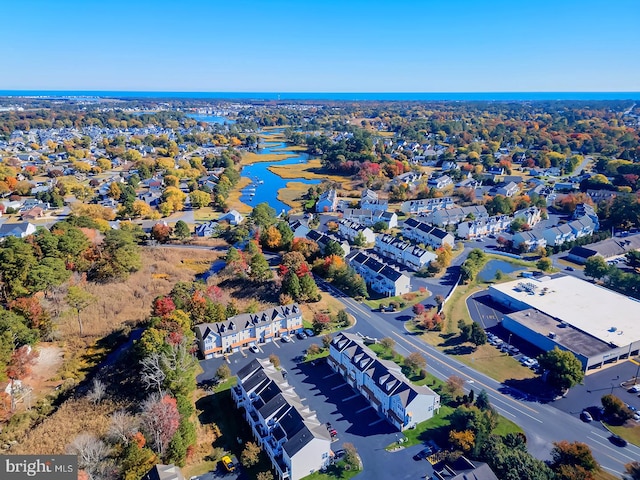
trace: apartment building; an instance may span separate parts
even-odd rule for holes
[[[376,236],[374,251],[410,268],[416,270],[428,265],[432,261],[436,259],[436,255],[432,252],[388,234]]]
[[[425,244],[434,248],[439,248],[448,245],[453,247],[455,239],[454,239],[453,235],[441,229],[421,221],[413,218],[409,218],[404,223],[402,233],[403,237],[410,239],[416,242]]]
[[[444,210],[437,210],[420,218],[423,221],[441,227],[449,225],[456,225],[461,222],[469,219],[476,220],[490,217],[484,206],[473,206],[463,207],[457,207]]]
[[[352,243],[361,232],[367,244],[375,242],[375,235],[373,231],[365,225],[343,218],[338,221],[338,226],[340,234],[344,237],[349,239]]]
[[[343,376],[349,385],[358,390],[378,413],[390,423],[399,430],[404,430],[433,417],[440,406],[440,396],[426,386],[417,386],[412,383],[402,374],[400,366],[392,362],[380,359],[363,342],[361,338],[356,335],[345,333],[339,333],[333,339],[330,345],[330,351],[328,362],[332,369]]]
[[[360,274],[371,289],[387,296],[396,296],[411,292],[410,278],[396,269],[381,262],[369,255],[361,251],[357,250],[350,253],[346,258],[347,262],[351,266]]]
[[[438,210],[453,208],[455,204],[452,197],[442,197],[440,198],[433,198],[414,200],[406,201],[401,204],[401,211],[408,214],[415,214],[426,213]]]
[[[457,229],[457,236],[460,238],[470,239],[498,233],[505,231],[510,227],[512,220],[510,216],[506,215],[495,216],[471,221],[467,221],[459,223]]]
[[[277,370],[267,359],[254,359],[237,373],[238,383],[231,390],[232,397],[237,406],[244,409],[245,419],[251,427],[254,437],[270,459],[280,480],[298,480],[315,472],[328,465],[331,457],[331,437],[324,424],[319,421],[315,412],[309,409],[288,383],[281,370]]]
[[[270,342],[274,339],[280,338],[282,334],[295,334],[303,329],[302,320],[302,313],[300,307],[297,303],[275,307],[256,313],[249,313],[233,316],[222,322],[198,324],[195,328],[196,337],[202,357],[207,358],[237,352],[242,348],[258,344]]]

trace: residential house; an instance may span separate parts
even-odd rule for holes
[[[11,236],[19,238],[24,238],[36,232],[36,226],[28,222],[20,222],[18,223],[6,223],[0,226],[0,238],[5,238]]]
[[[293,232],[294,238],[306,238],[306,237],[310,230],[307,223],[300,220],[295,220],[290,222],[289,226]]]
[[[617,191],[606,190],[602,190],[588,189],[586,192],[587,194],[595,204],[604,201],[608,202],[613,200],[617,195]]]
[[[406,275],[391,267],[375,259],[371,256],[359,250],[355,250],[346,257],[347,262],[360,274],[371,289],[387,296],[396,296],[411,292],[410,278]]]
[[[340,234],[344,237],[348,239],[353,243],[359,234],[362,234],[366,243],[369,244],[375,242],[375,233],[369,228],[359,223],[351,221],[347,219],[343,218],[338,221],[338,225]]]
[[[314,241],[319,245],[320,251],[324,254],[326,246],[332,241],[338,243],[342,249],[344,253],[344,255],[348,255],[350,253],[351,249],[349,242],[344,240],[338,239],[326,234],[319,232],[316,230],[310,230],[307,234],[307,238]]]
[[[505,231],[510,227],[512,219],[507,215],[492,216],[494,217],[483,218],[476,220],[458,223],[457,232],[457,237],[468,239],[482,237],[499,233]]]
[[[428,223],[439,226],[455,225],[465,220],[476,220],[489,217],[485,207],[481,205],[477,206],[472,204],[472,206],[462,207],[457,207],[444,210],[437,210],[427,215],[420,217],[421,220]]]
[[[343,218],[367,226],[371,226],[378,222],[386,222],[389,228],[395,228],[398,224],[397,214],[394,212],[387,212],[383,210],[355,209],[348,208],[344,210]]]
[[[524,251],[532,251],[537,249],[541,247],[543,248],[547,246],[547,242],[545,238],[541,232],[531,231],[521,231],[514,234],[512,239],[514,247],[522,249]]]
[[[337,199],[337,193],[335,189],[331,189],[321,194],[321,195],[316,203],[316,212],[332,212],[336,210],[338,200]]]
[[[401,211],[408,214],[414,214],[427,213],[443,209],[453,208],[455,204],[452,197],[442,197],[440,198],[433,198],[414,200],[406,201],[401,204]]]
[[[367,209],[375,212],[378,211],[384,211],[388,210],[388,200],[376,199],[378,200],[361,200],[360,205],[361,209]]]
[[[549,228],[544,231],[543,235],[549,246],[559,246],[566,242],[592,234],[595,230],[595,225],[593,221],[590,217],[585,215],[568,223]]]
[[[597,214],[592,206],[588,204],[584,203],[576,204],[576,208],[572,216],[573,219],[578,219],[582,217],[587,216],[593,221],[594,225],[594,231],[599,231],[599,219]]]
[[[459,456],[454,461],[441,463],[434,466],[434,474],[431,478],[434,480],[499,480],[487,463],[468,460],[465,456]]]
[[[449,171],[451,170],[455,170],[459,169],[458,164],[455,160],[444,160],[442,164],[441,168],[443,172]]]
[[[302,314],[298,303],[275,307],[256,313],[249,313],[233,316],[222,322],[199,324],[194,328],[201,355],[205,358],[236,352],[243,348],[262,343],[270,342],[275,338],[279,338],[283,334],[295,334],[302,330]]]
[[[331,437],[324,423],[320,422],[315,412],[308,407],[287,382],[285,371],[276,369],[267,359],[254,359],[237,372],[238,383],[231,390],[231,395],[237,407],[244,409],[245,419],[250,426],[254,437],[267,455],[281,480],[298,480],[326,467],[331,462]]]
[[[327,360],[332,369],[343,376],[349,385],[358,391],[383,418],[400,431],[410,428],[433,417],[440,407],[440,396],[426,386],[417,386],[407,379],[402,372],[400,366],[393,362],[378,358],[375,353],[364,344],[360,337],[356,335],[345,333],[336,334],[330,344]]]
[[[218,225],[218,222],[212,220],[207,222],[197,225],[194,230],[195,235],[199,237],[210,237],[216,233]]]
[[[186,480],[180,468],[173,464],[165,465],[161,464],[157,464],[148,472],[142,477],[142,480]]]
[[[492,166],[486,169],[486,173],[490,175],[503,175],[505,174],[505,170],[503,167],[499,166]]]
[[[30,209],[25,211],[23,211],[20,215],[22,220],[29,221],[35,220],[44,216],[45,215],[45,211],[40,207],[34,207]]]
[[[533,227],[540,222],[542,211],[537,207],[533,206],[516,211],[513,215],[514,219],[522,218],[529,227]]]
[[[384,234],[376,237],[374,250],[381,255],[388,257],[399,263],[404,265],[412,269],[417,270],[428,265],[432,261],[436,259],[436,255],[432,252],[388,234]]]
[[[432,188],[439,190],[444,189],[454,184],[452,180],[448,175],[444,175],[437,178],[432,178],[428,180],[427,185]]]
[[[519,193],[520,189],[518,185],[514,182],[507,182],[509,183],[504,183],[497,188],[496,191],[497,194],[502,195],[509,198]]]
[[[379,196],[376,192],[372,190],[367,188],[362,192],[361,197],[361,202],[374,202],[379,200]]]
[[[407,187],[409,191],[413,191],[418,187],[419,183],[423,176],[423,173],[411,171],[399,175],[395,177],[387,184],[389,188],[396,186],[401,186],[403,185]]]
[[[451,234],[441,229],[421,221],[413,218],[409,218],[404,222],[402,234],[405,238],[413,240],[417,243],[422,243],[435,248],[439,248],[445,245],[453,246],[455,239]]]
[[[231,210],[220,217],[219,217],[218,221],[226,221],[231,225],[237,225],[241,224],[244,220],[244,216],[237,211],[235,210]]]

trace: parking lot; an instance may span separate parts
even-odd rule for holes
[[[230,365],[233,375],[254,357],[267,358],[273,352],[280,358],[281,365],[287,372],[287,379],[305,404],[316,412],[318,420],[322,423],[329,423],[338,433],[333,447],[334,451],[341,449],[345,441],[354,444],[364,464],[366,479],[387,479],[391,474],[398,479],[417,479],[432,474],[431,465],[426,460],[416,461],[412,457],[422,449],[424,445],[417,445],[394,452],[386,452],[384,448],[402,437],[402,433],[395,430],[386,420],[382,419],[363,397],[353,389],[323,361],[312,363],[301,363],[296,360],[311,343],[322,344],[321,339],[314,337],[301,340],[295,337],[291,343],[273,343],[260,346],[261,352],[257,354],[246,352],[247,358],[238,353],[230,356]],[[200,361],[204,371],[198,378],[200,382],[212,379],[223,360],[218,359]],[[219,478],[214,476],[200,480],[213,480]],[[231,475],[221,478],[236,478]]]

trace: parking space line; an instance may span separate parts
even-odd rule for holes
[[[381,418],[373,422],[368,425],[370,427],[375,425],[381,422],[385,421],[385,419]]]
[[[347,383],[343,383],[339,385],[330,389],[333,391],[348,385]]]
[[[343,399],[342,401],[345,402],[356,398],[360,396],[360,394],[355,394],[351,396]]]
[[[361,409],[356,411],[357,414],[359,414],[369,409],[373,409],[373,407],[369,405]]]
[[[336,372],[334,372],[330,374],[323,377],[321,378],[324,380],[325,380],[333,376],[339,374]]]
[[[270,343],[273,343],[277,348],[281,348],[281,347],[278,343],[278,341],[275,341],[275,340]]]

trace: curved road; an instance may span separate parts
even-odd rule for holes
[[[549,459],[554,441],[566,440],[583,442],[589,445],[596,459],[605,470],[620,476],[624,473],[624,464],[640,459],[640,448],[630,444],[623,449],[614,445],[608,441],[608,433],[598,422],[586,423],[552,406],[514,397],[520,395],[497,381],[446,355],[405,330],[404,323],[411,315],[407,310],[390,315],[371,311],[365,306],[346,296],[321,280],[317,281],[325,290],[329,290],[345,304],[349,313],[353,314],[357,320],[355,330],[365,335],[379,338],[390,337],[397,341],[396,351],[404,355],[416,351],[424,355],[428,363],[428,370],[439,378],[445,380],[453,374],[467,380],[467,386],[477,392],[482,389],[486,390],[494,407],[504,416],[521,426],[527,435],[528,450],[536,457],[545,460]],[[515,396],[507,395],[508,391]]]

